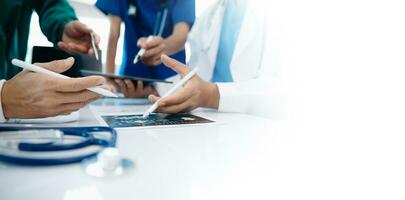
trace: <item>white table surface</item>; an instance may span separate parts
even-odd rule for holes
[[[314,135],[309,132],[304,134],[282,122],[241,114],[230,114],[199,110],[195,114],[215,119],[219,124],[211,125],[145,129],[132,130],[128,129],[118,131],[118,147],[122,154],[135,162],[135,169],[125,176],[112,179],[103,179],[91,177],[85,174],[79,164],[50,167],[26,167],[0,164],[0,200],[17,199],[60,199],[69,200],[89,199],[96,200],[101,199],[174,200],[207,199],[349,199],[403,199],[405,190],[404,157],[392,161],[388,158],[400,156],[403,149],[400,143],[387,143],[385,139],[369,137],[366,145],[361,135],[335,134]],[[95,114],[128,114],[140,108],[139,106],[110,106],[91,106]],[[88,108],[80,112],[84,117],[92,112]],[[378,150],[370,151],[372,145],[379,145]],[[93,124],[98,122],[89,120],[86,124]]]

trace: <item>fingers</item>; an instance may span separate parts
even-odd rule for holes
[[[101,86],[102,88],[114,93],[116,92],[116,88],[114,84],[112,83],[107,78],[106,82],[107,80],[106,84],[105,84]]]
[[[115,79],[115,81],[119,87],[120,88],[120,92],[124,94],[128,93],[127,92],[127,88],[125,83],[120,79]]]
[[[141,47],[145,49],[149,49],[154,48],[162,44],[163,42],[163,38],[159,37],[153,37],[152,40],[149,41],[145,41],[145,42],[141,44]]]
[[[149,95],[148,99],[153,103],[157,102],[160,98],[161,100],[161,97],[159,97],[153,94]],[[162,104],[160,105],[158,106],[165,106]]]
[[[144,89],[143,82],[144,81],[137,81],[137,85],[135,93],[140,94],[142,94]],[[132,81],[130,81],[132,85],[133,85]]]
[[[160,56],[161,54],[157,55],[155,55],[151,57],[147,58],[143,56],[142,55],[141,59],[144,64],[148,66],[157,66],[161,64],[162,63],[160,57],[162,56]]]
[[[160,56],[163,54],[164,50],[164,46],[162,45],[158,45],[160,46],[157,46],[153,48],[146,50],[142,57],[143,58],[148,59],[146,58],[157,57],[160,59]]]
[[[71,68],[74,63],[74,59],[73,57],[69,57],[69,58],[62,60],[56,60],[51,62],[45,63],[34,63],[34,65],[37,65],[47,69],[53,71],[57,73],[61,73],[68,70],[70,68]]]
[[[174,59],[171,58],[166,55],[162,55],[161,58],[161,60],[164,64],[165,65],[173,70],[179,74],[183,77],[187,75],[191,70],[190,68]]]
[[[77,20],[73,22],[74,30],[75,30],[80,33],[83,34],[90,34],[90,33],[94,31],[91,28]]]
[[[152,94],[158,95],[158,93],[155,89],[155,88],[151,86],[147,86],[144,88],[144,92],[145,96],[149,96],[147,95]]]
[[[59,47],[64,50],[70,52],[79,52],[83,53],[94,54],[94,50],[90,48],[91,46],[91,39],[90,34],[93,33],[95,42],[95,44],[97,47],[100,41],[100,37],[96,34],[95,34],[91,28],[77,20],[75,21],[70,22],[65,26],[64,30],[62,40],[61,42],[58,42],[58,47]]]
[[[65,92],[60,94],[64,97],[60,99],[58,103],[60,104],[75,103],[85,102],[89,101],[93,99],[97,99],[101,97],[101,95],[95,93],[88,90],[82,90],[84,91],[74,92]]]
[[[163,38],[159,37],[153,37],[152,40],[148,41],[147,42],[147,38],[143,37],[139,39],[137,45],[141,48],[146,49],[150,49],[158,46],[164,42]]]
[[[174,94],[167,97],[165,97],[160,100],[161,104],[166,105],[164,106],[169,106],[182,103],[183,102],[184,102],[192,96],[197,95],[199,95],[199,92],[197,91],[191,91],[183,88]]]
[[[98,86],[105,84],[106,82],[105,78],[98,76],[88,76],[90,77],[77,78],[61,79],[57,79],[57,81],[55,87],[56,91],[63,92],[76,92],[84,90],[87,88],[91,87]]]
[[[124,80],[116,79],[116,83],[118,84],[120,88],[122,93],[123,93],[125,97],[138,97],[142,96],[142,88],[138,88],[138,84],[136,87],[134,84],[131,80],[127,80],[127,79]]]
[[[68,48],[70,51],[79,52],[85,52],[89,49],[90,45],[90,44],[86,42],[85,44],[75,43],[70,42],[72,43],[68,43]]]
[[[195,104],[194,102],[196,98],[193,96],[191,96],[191,97],[184,101],[184,102],[177,104],[161,106],[157,109],[157,112],[160,112],[173,114],[181,112],[187,112],[191,110],[196,108],[197,107],[193,105]]]
[[[147,39],[144,37],[142,37],[138,39],[137,46],[141,48],[144,48],[145,44]]]
[[[66,51],[70,51],[68,50],[68,46],[67,43],[61,41],[57,43],[58,47]]]
[[[59,106],[59,110],[57,114],[55,115],[68,114],[77,111],[84,107],[88,104],[95,100],[99,99],[98,98],[94,98],[86,101],[74,103],[70,103],[62,104],[63,105]]]
[[[46,117],[55,116],[59,115],[68,114],[72,112],[77,111],[85,106],[91,102],[100,98],[100,96],[96,96],[96,97],[81,101],[77,102],[69,103],[63,102],[65,103],[56,103],[53,106],[49,105],[40,110],[43,112],[41,116],[35,116],[38,117]],[[64,95],[58,95],[59,97],[63,98],[66,96]]]
[[[149,95],[149,100],[154,103],[157,102],[159,107],[157,110],[158,112],[169,113],[173,113],[184,112],[189,111],[196,108],[198,103],[197,103],[200,97],[200,93],[192,92],[191,92],[187,90],[182,90],[171,96],[163,98],[158,97],[154,95]]]
[[[71,42],[68,43],[64,42],[58,42],[58,47],[59,47],[64,50],[68,52],[83,52],[81,53],[87,52],[90,46],[90,44],[86,44],[89,42],[85,42],[84,44],[75,43]]]
[[[125,79],[124,82],[126,86],[128,92],[132,92],[131,91],[133,92],[136,91],[135,85],[134,84],[131,80]],[[139,89],[138,87],[137,89]]]

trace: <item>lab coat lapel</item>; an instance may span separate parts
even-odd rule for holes
[[[198,73],[200,77],[207,81],[211,80],[216,62],[217,54],[218,50],[221,31],[222,23],[227,1],[225,0],[219,0],[207,10],[203,15],[198,18],[189,37],[189,42],[191,49],[191,56],[189,64],[192,67],[199,67],[199,71]]]
[[[231,63],[231,73],[234,81],[241,81],[253,78],[257,76],[260,67],[260,63],[262,59],[264,44],[264,24],[265,26],[264,19],[263,6],[260,6],[259,0],[248,0],[247,6],[241,28],[235,48]]]

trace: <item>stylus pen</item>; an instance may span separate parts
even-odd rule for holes
[[[20,67],[26,70],[44,74],[55,77],[60,78],[69,79],[70,77],[60,74],[57,73],[38,66],[28,63],[25,62],[17,59],[13,59],[12,62],[13,65]],[[99,86],[94,86],[96,87],[91,87],[86,89],[88,90],[104,96],[111,97],[118,97],[117,95],[107,90],[106,90]]]
[[[135,63],[139,62],[140,58],[142,57],[146,50],[142,48],[142,49],[139,50],[133,61],[133,64],[137,64]],[[155,36],[150,35],[152,36],[148,36],[148,38],[147,38],[146,42],[150,42],[153,38]]]
[[[93,32],[90,33],[91,41],[91,45],[95,55],[96,59],[96,60],[100,60],[99,59],[98,51],[95,44],[95,37]]]
[[[195,68],[190,72],[181,80],[172,88],[165,94],[161,97],[164,98],[172,94],[179,88],[183,85],[195,75],[198,69],[199,68]],[[158,104],[160,100],[158,100],[150,107],[146,110],[142,117],[145,119],[146,118],[158,108]]]

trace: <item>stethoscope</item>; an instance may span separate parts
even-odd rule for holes
[[[115,130],[108,127],[90,127],[68,128],[38,128],[4,127],[0,127],[0,161],[19,165],[40,166],[56,165],[76,163],[95,156],[101,152],[104,148],[114,148],[116,143],[117,136]],[[70,151],[74,151],[72,155],[67,154]],[[94,147],[90,150],[87,150],[88,147]],[[54,155],[58,153],[62,155],[56,156]],[[43,152],[43,156],[38,154]]]
[[[167,1],[163,1],[161,0],[160,2],[160,6],[162,10],[157,13],[157,17],[154,26],[153,35],[161,37],[163,33],[167,18],[168,14],[168,12]]]

